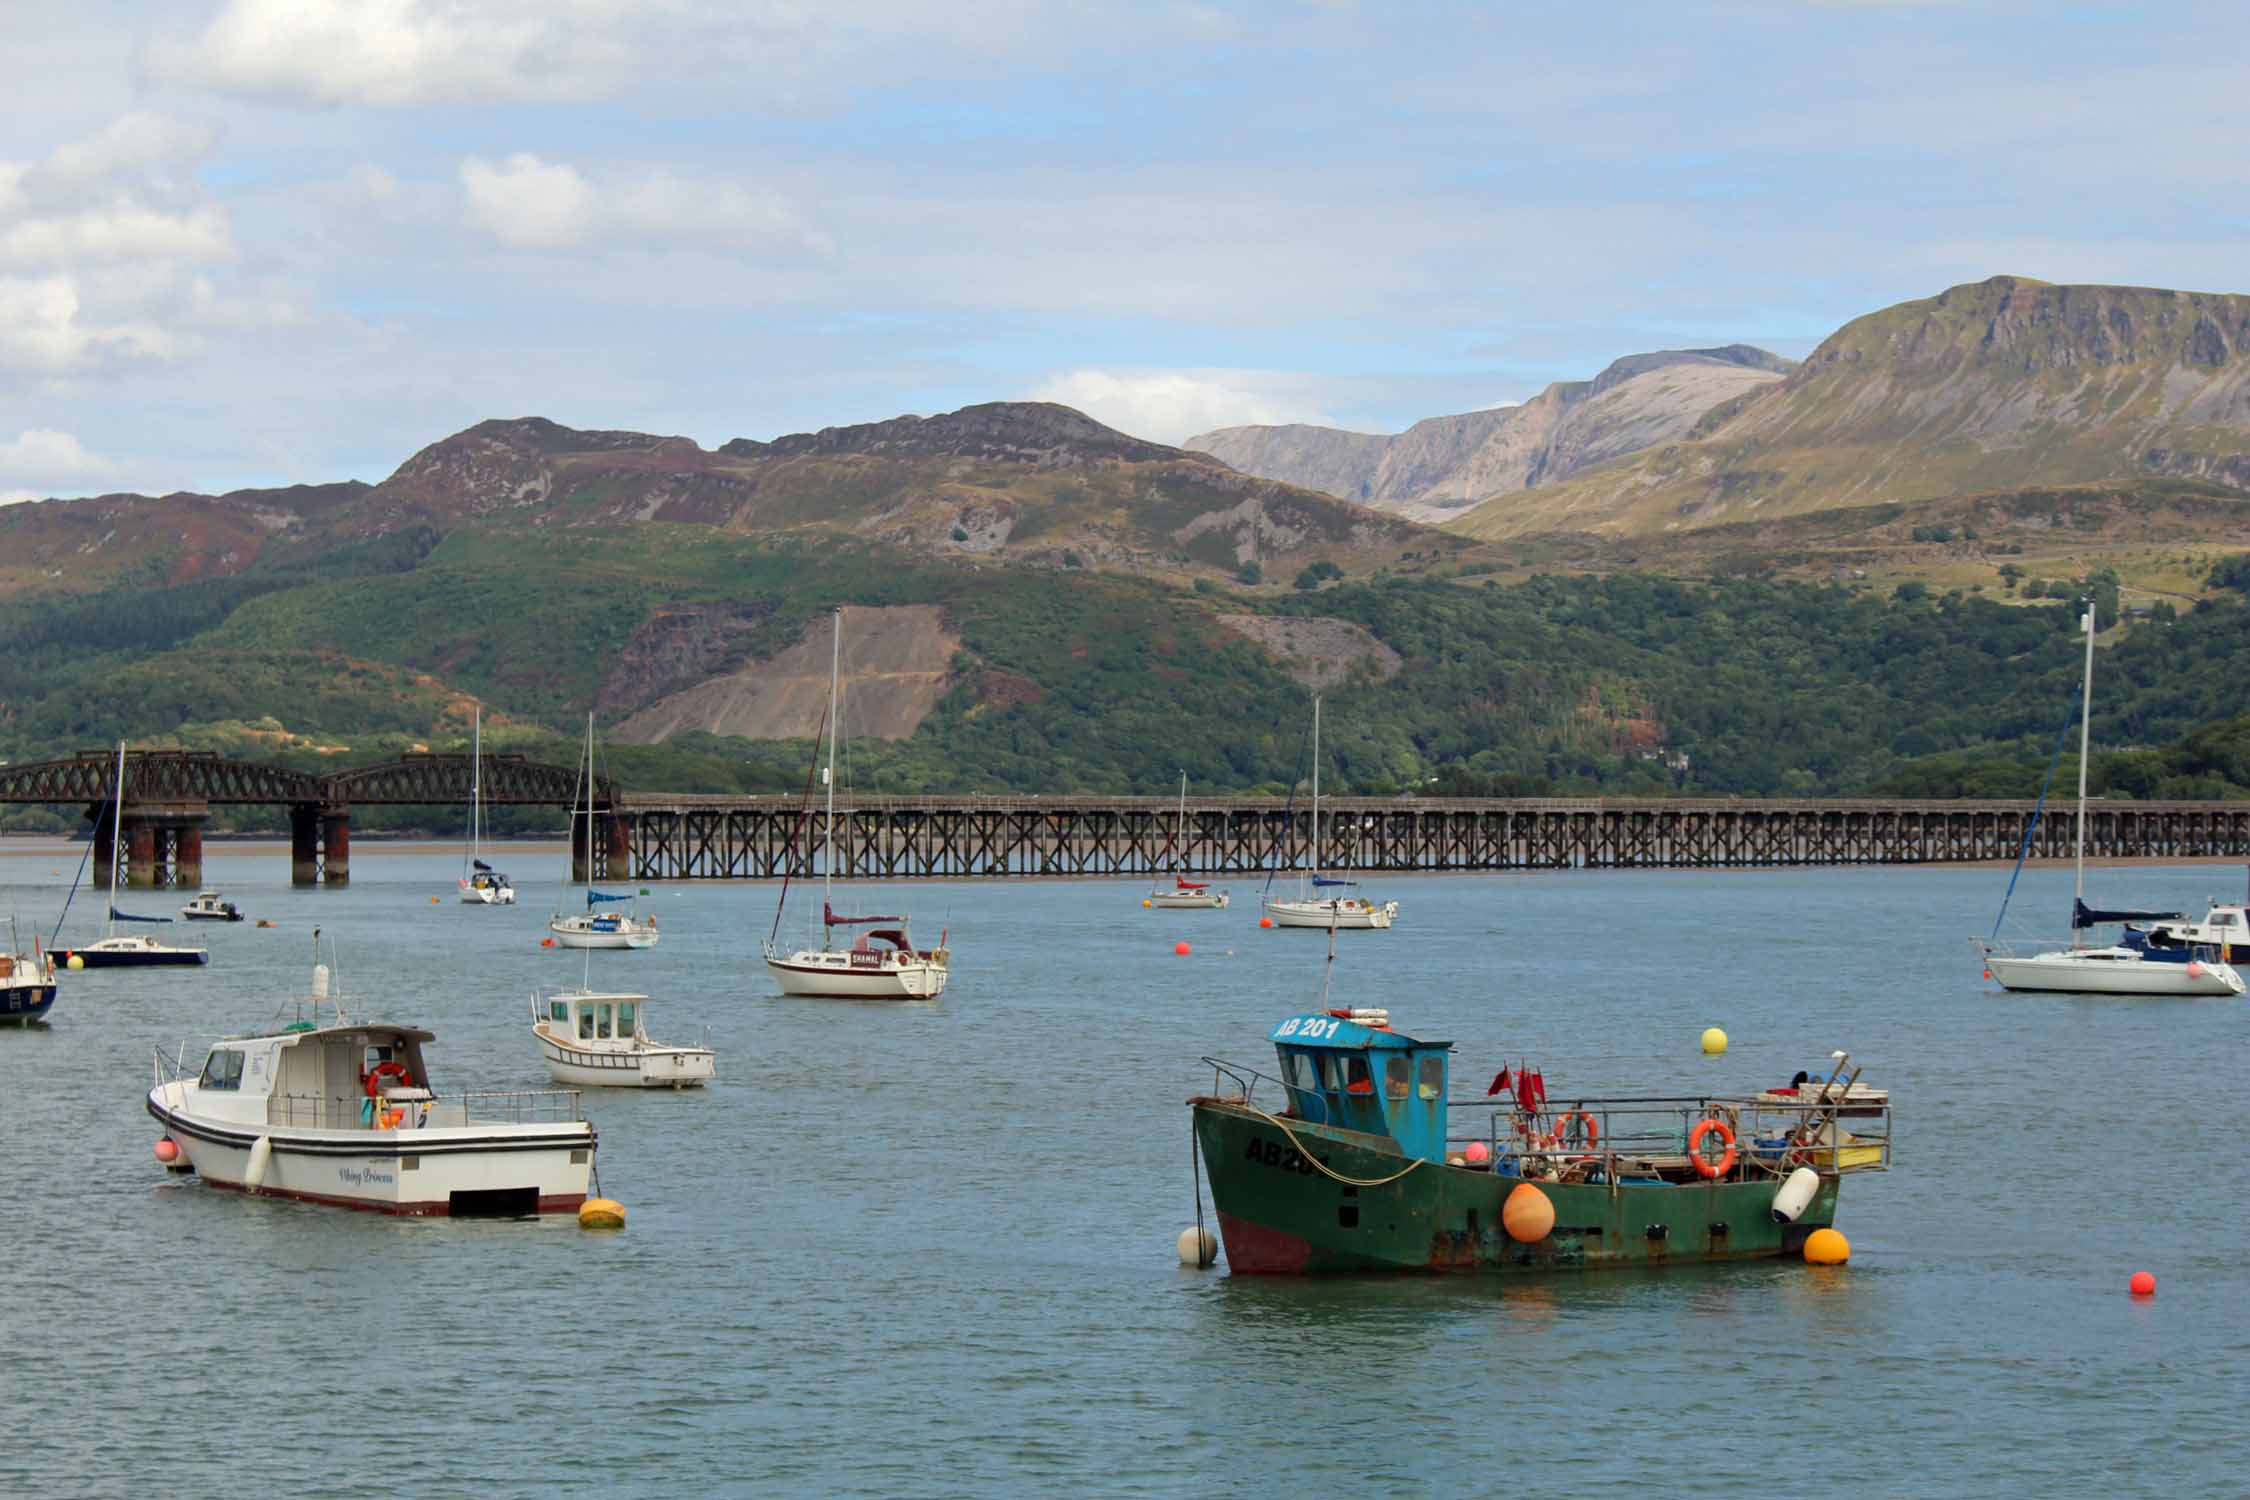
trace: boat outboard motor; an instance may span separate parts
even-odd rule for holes
[[[1778,1223],[1791,1223],[1796,1221],[1810,1204],[1820,1188],[1819,1174],[1810,1167],[1799,1167],[1788,1176],[1772,1201],[1771,1212],[1773,1220]]]

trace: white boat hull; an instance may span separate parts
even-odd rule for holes
[[[512,888],[481,888],[462,883],[460,890],[460,899],[463,904],[490,905],[515,905],[515,894]]]
[[[1348,930],[1382,930],[1391,927],[1399,903],[1393,901],[1378,905],[1362,901],[1266,900],[1264,910],[1277,927]]]
[[[679,1089],[702,1086],[716,1078],[715,1054],[710,1049],[665,1047],[655,1044],[629,1044],[611,1049],[583,1047],[558,1040],[543,1026],[533,1029],[554,1081],[576,1087],[627,1087]]]
[[[1206,893],[1154,893],[1147,898],[1147,903],[1153,907],[1163,909],[1225,909],[1229,904],[1229,897],[1225,892]]]
[[[884,1000],[931,999],[942,993],[950,976],[947,966],[921,959],[870,966],[850,964],[850,952],[807,950],[785,956],[768,955],[766,961],[786,996]]]
[[[2244,994],[2244,981],[2232,966],[2219,963],[2185,963],[2145,960],[2125,949],[2122,957],[2088,957],[2086,952],[2058,951],[2023,958],[1986,953],[1986,967],[1993,980],[2009,991],[2030,992],[2160,996],[2231,996]],[[2103,954],[2120,950],[2087,950]]]
[[[564,948],[594,950],[645,950],[655,947],[661,934],[653,930],[615,931],[606,932],[569,929],[563,926],[550,924],[558,945]]]
[[[183,1079],[152,1089],[146,1105],[197,1175],[215,1186],[384,1213],[445,1216],[507,1198],[539,1213],[576,1211],[587,1196],[596,1137],[586,1121],[387,1130],[269,1126],[197,1117],[181,1107],[193,1084]],[[253,1156],[265,1157],[253,1172]]]

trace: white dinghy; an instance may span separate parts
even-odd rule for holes
[[[315,963],[311,994],[288,1005],[295,1018],[273,1029],[216,1041],[198,1074],[184,1072],[185,1042],[174,1059],[158,1051],[147,1109],[165,1133],[157,1153],[173,1170],[189,1170],[217,1187],[394,1214],[452,1216],[512,1216],[575,1211],[586,1201],[597,1139],[574,1091],[436,1094],[424,1054],[435,1034],[411,1025],[353,1022],[329,987],[329,968]]]

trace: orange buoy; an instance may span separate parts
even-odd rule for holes
[[[1174,953],[1179,956],[1188,956],[1191,952],[1191,944],[1185,940],[1181,940],[1175,943]]]
[[[1272,918],[1269,916],[1261,916],[1259,923],[1260,929],[1271,929],[1274,925]]]
[[[1555,1211],[1552,1200],[1539,1188],[1527,1182],[1517,1184],[1504,1201],[1502,1214],[1503,1226],[1508,1235],[1519,1243],[1532,1244],[1546,1238],[1555,1226]]]
[[[2149,1297],[2154,1295],[2156,1290],[2156,1279],[2151,1271],[2141,1270],[2132,1274],[2129,1283],[2129,1290],[2134,1297]]]
[[[180,1154],[177,1144],[168,1137],[158,1139],[154,1147],[155,1158],[161,1163],[168,1166],[176,1162]],[[2153,1289],[2153,1278],[2150,1285]]]
[[[1814,1230],[1804,1243],[1802,1250],[1803,1257],[1808,1264],[1823,1266],[1841,1265],[1848,1262],[1850,1249],[1847,1239],[1838,1231],[1829,1226]]]
[[[541,940],[541,946],[545,948],[553,948],[556,944],[556,940],[551,936]]]

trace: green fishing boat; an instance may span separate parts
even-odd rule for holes
[[[1784,1102],[1721,1096],[1549,1099],[1540,1073],[1503,1069],[1486,1098],[1450,1101],[1451,1042],[1419,1040],[1393,1029],[1382,1010],[1330,1010],[1290,1017],[1272,1030],[1280,1077],[1212,1058],[1213,1092],[1190,1099],[1195,1141],[1230,1271],[1256,1274],[1430,1270],[1527,1273],[1801,1255],[1814,1232],[1833,1226],[1842,1175],[1889,1168],[1892,1127],[1887,1096],[1877,1112],[1854,1100],[1854,1132],[1843,1132],[1836,1119],[1850,1085]]]

